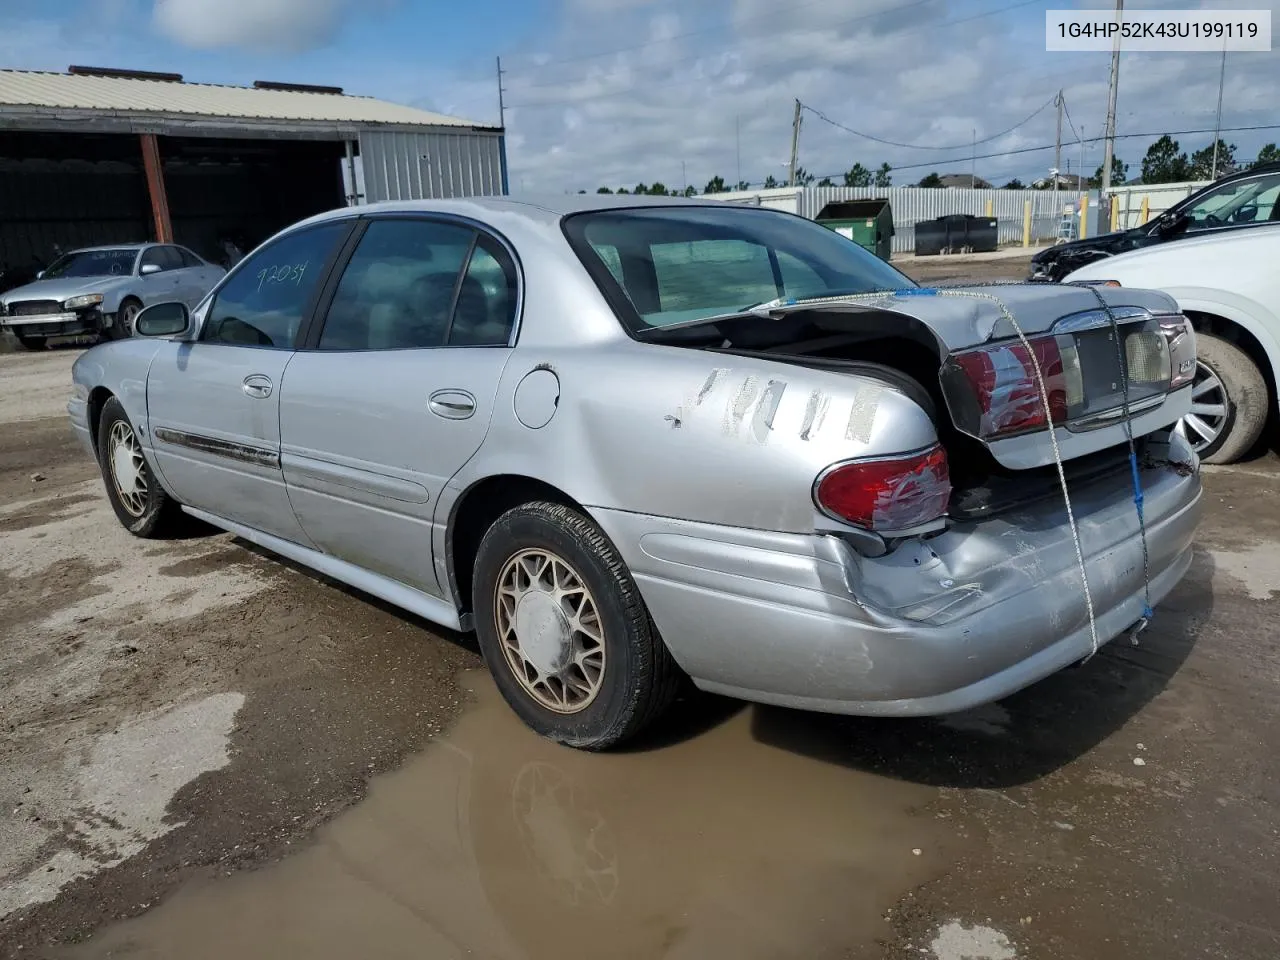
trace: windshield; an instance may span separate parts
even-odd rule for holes
[[[624,322],[633,332],[741,312],[752,306],[782,298],[806,298],[914,287],[914,282],[849,239],[811,221],[785,213],[727,205],[721,206],[683,206],[605,210],[573,215],[563,221],[566,236]]]
[[[138,251],[129,249],[103,249],[97,250],[74,251],[59,258],[45,271],[42,279],[49,279],[128,275],[132,274],[134,261]]]

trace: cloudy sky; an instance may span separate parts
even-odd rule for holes
[[[701,189],[713,175],[756,182],[785,175],[795,98],[847,128],[908,147],[880,143],[839,128],[806,110],[801,139],[800,163],[814,174],[836,177],[854,163],[895,166],[894,183],[913,182],[930,171],[968,173],[976,135],[977,174],[997,182],[1042,176],[1052,164],[1056,117],[1049,101],[1063,88],[1070,122],[1064,124],[1063,167],[1079,168],[1076,132],[1096,138],[1104,126],[1109,53],[1045,53],[1045,10],[1110,4],[1059,0],[1,0],[0,67],[63,70],[72,62],[180,72],[190,81],[246,84],[258,79],[321,83],[485,122],[498,121],[495,56],[504,62],[512,190],[572,190],[655,181]],[[1122,56],[1117,152],[1135,174],[1152,135],[1214,127],[1221,59],[1215,53],[1131,54]],[[1223,128],[1279,123],[1280,52],[1229,54],[1223,108]],[[1268,8],[1280,28],[1280,0],[1128,0],[1128,8]],[[1245,159],[1280,135],[1273,129],[1224,133]],[[1085,170],[1091,174],[1101,161],[1102,144],[1085,142]],[[1210,132],[1177,137],[1189,152],[1212,141]],[[1042,107],[1033,119],[1002,135]]]

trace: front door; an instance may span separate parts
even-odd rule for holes
[[[183,283],[184,277],[183,262],[176,249],[170,246],[152,246],[143,251],[139,264],[140,277],[139,287],[143,302],[147,305],[164,302],[181,301],[185,302]],[[142,272],[149,269],[153,272]]]
[[[282,466],[291,502],[308,538],[325,552],[439,597],[445,593],[433,570],[432,517],[443,487],[478,449],[488,428],[496,386],[509,355],[518,284],[513,260],[498,241],[465,224],[427,219],[372,219],[339,280],[323,322],[286,370],[281,393]]]
[[[206,308],[196,341],[164,341],[150,367],[147,388],[149,426],[156,465],[168,490],[185,504],[294,542],[308,543],[289,505],[280,464],[280,387],[328,264],[351,227],[349,222],[329,223],[290,234],[262,250],[226,281]]]

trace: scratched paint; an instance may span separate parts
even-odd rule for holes
[[[816,429],[820,427],[820,417],[825,417],[825,412],[830,400],[821,389],[815,389],[811,393],[807,401],[800,432],[800,440],[809,441]]]
[[[862,443],[869,443],[880,401],[885,389],[878,384],[872,383],[858,389],[853,402],[845,434],[846,439]]]
[[[695,403],[700,406],[714,388],[720,379],[730,372],[727,368],[715,368],[710,372],[699,391]]]
[[[753,376],[748,376],[742,383],[737,392],[727,402],[723,426],[724,433],[731,436],[737,434],[746,415],[759,394],[760,390],[759,380]]]
[[[776,412],[787,386],[785,381],[770,380],[756,408],[752,421],[752,436],[757,443],[765,443],[772,429]]]

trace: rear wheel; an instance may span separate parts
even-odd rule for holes
[[[1212,335],[1197,332],[1197,368],[1192,388],[1192,410],[1176,428],[1190,443],[1203,462],[1213,464],[1232,463],[1244,456],[1257,442],[1266,423],[1268,406],[1268,389],[1262,373],[1248,356],[1234,344]]]
[[[681,675],[651,620],[634,581],[612,544],[593,523],[576,511],[559,504],[535,501],[509,510],[494,523],[481,542],[475,563],[474,600],[477,633],[484,658],[504,698],[525,723],[539,734],[571,746],[596,750],[614,746],[645,728],[671,704],[679,688]]]
[[[18,340],[22,347],[30,351],[40,351],[45,349],[47,338],[40,336],[32,336],[16,334]]]
[[[117,398],[111,396],[103,407],[98,429],[98,455],[108,498],[120,522],[130,533],[143,538],[159,538],[171,533],[181,521],[180,506],[161,488],[144,456],[137,434]]]

